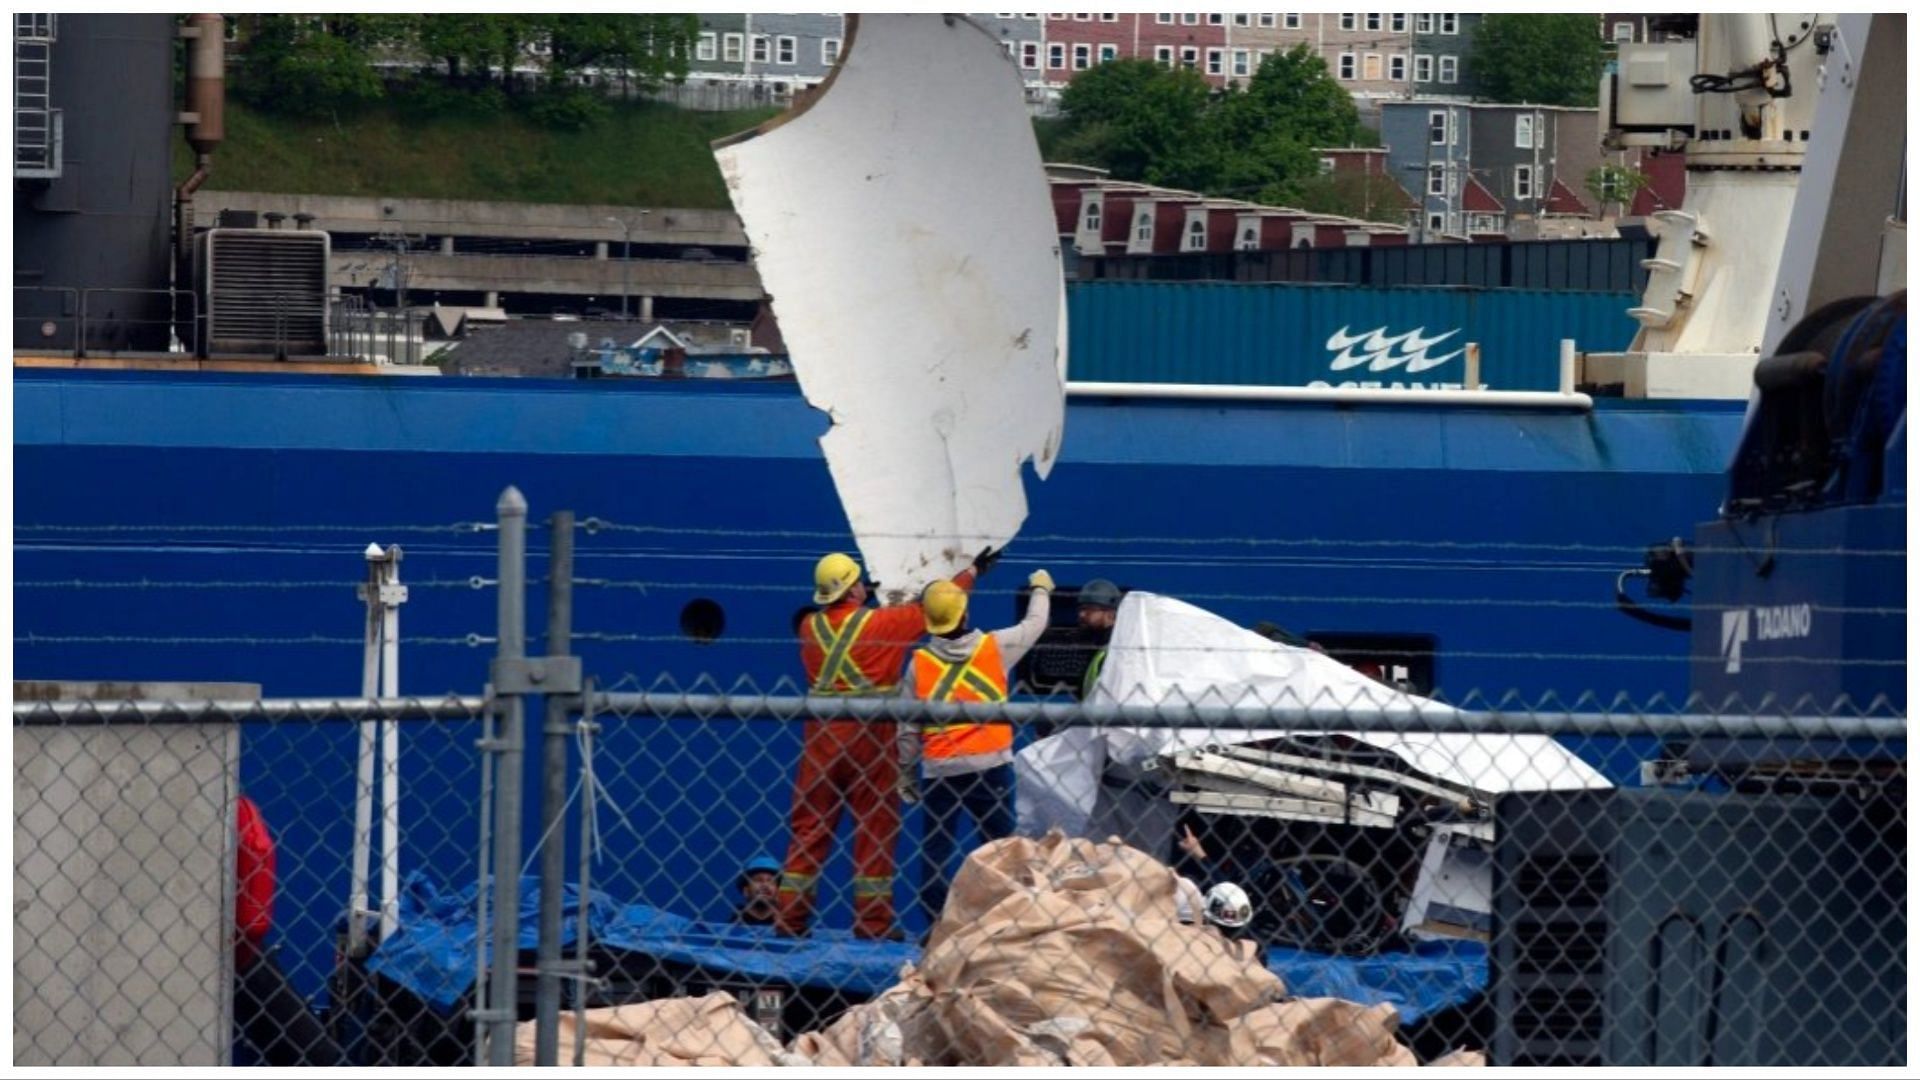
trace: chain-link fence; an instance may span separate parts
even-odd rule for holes
[[[850,604],[795,616],[794,681],[594,682],[573,647],[573,536],[597,531],[559,513],[542,532],[549,580],[528,586],[526,504],[510,494],[495,529],[498,613],[484,695],[430,699],[187,701],[214,691],[93,686],[86,701],[15,702],[16,1059],[20,1063],[668,1064],[1509,1065],[1901,1064],[1906,1058],[1905,710],[1815,702],[1549,703],[1421,698],[1387,665],[1363,672],[1281,634],[1251,634],[1228,645],[1148,643],[1122,623],[1104,649],[1022,665],[1019,629],[925,635],[925,611],[860,628]],[[392,549],[368,553],[368,650],[403,594]],[[546,631],[528,634],[526,604],[545,591]]]
[[[340,1064],[386,1043],[403,1052],[412,1003],[395,1004],[371,946],[404,940],[417,914],[445,907],[439,893],[474,888],[480,866],[481,700],[124,700],[131,686],[86,687],[101,700],[16,701],[14,738],[15,1064],[208,1065],[229,1063]],[[400,798],[383,805],[379,797],[389,772]]]

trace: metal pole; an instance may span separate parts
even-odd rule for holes
[[[487,1063],[496,1066],[512,1066],[517,1002],[517,963],[518,871],[520,867],[524,737],[524,700],[519,693],[501,694],[497,733],[498,769],[495,780],[494,857],[495,890],[491,988],[486,1019],[490,1026]],[[525,660],[525,558],[527,502],[516,488],[508,487],[497,503],[499,537],[498,568],[498,642],[496,663],[506,667]]]
[[[370,861],[377,725],[374,719],[360,721],[355,793],[355,810],[348,913],[348,956],[356,959],[366,955],[367,939],[366,915],[370,908],[369,895]],[[365,551],[367,578],[359,590],[366,606],[363,658],[362,696],[370,700],[379,695],[380,635],[382,627],[379,599],[380,560],[385,554],[376,544],[371,544]]]
[[[631,261],[631,223],[623,223],[623,277],[622,300],[622,318],[624,322],[628,317],[629,309]]]
[[[399,726],[396,720],[383,715],[379,721],[382,779],[381,802],[381,887],[379,913],[380,941],[388,940],[398,928],[400,818],[399,813]],[[381,569],[382,649],[381,696],[388,699],[399,698],[399,606],[406,598],[405,588],[399,583],[399,568],[402,552],[398,545],[388,545]]]
[[[566,799],[568,718],[574,702],[569,695],[549,694],[545,696],[544,746],[543,750],[542,839],[536,1001],[535,1066],[558,1065],[558,1023],[561,990],[562,956],[561,946],[565,833],[563,827]],[[548,656],[561,657],[570,654],[574,513],[562,510],[552,516],[548,592]]]

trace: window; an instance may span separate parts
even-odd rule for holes
[[[1172,13],[1159,13],[1155,15],[1156,23],[1162,25],[1171,25],[1175,19]]]
[[[1456,35],[1458,31],[1458,14],[1439,14],[1439,32],[1444,35]]]
[[[1500,231],[1499,216],[1492,214],[1478,213],[1469,216],[1469,231],[1476,233],[1496,233]]]
[[[839,60],[842,42],[840,38],[823,38],[821,44],[821,57],[823,65],[831,66]]]
[[[1243,228],[1239,235],[1236,246],[1238,250],[1257,250],[1259,246],[1259,236],[1258,229],[1250,225]]]
[[[1190,251],[1204,251],[1207,246],[1207,230],[1205,221],[1201,219],[1195,219],[1189,222],[1183,245],[1183,250]]]
[[[1116,23],[1120,20],[1118,13],[1104,13],[1099,15],[1099,20],[1103,22],[1112,23]]]
[[[1613,40],[1617,43],[1631,43],[1635,40],[1634,27],[1631,22],[1615,22],[1613,26]]]
[[[1352,81],[1356,74],[1356,58],[1354,53],[1341,53],[1338,59],[1338,79]]]
[[[1091,46],[1084,43],[1077,43],[1072,46],[1073,70],[1085,70],[1091,66]]]
[[[751,37],[751,60],[756,63],[765,63],[770,62],[772,41],[767,35],[760,35],[756,34]]]
[[[1181,13],[1180,17],[1180,21],[1182,25],[1194,26],[1199,25],[1199,13]]]
[[[1383,29],[1383,13],[1368,13],[1364,15],[1365,23],[1365,30],[1372,32],[1377,32]]]
[[[1049,18],[1055,21],[1064,21],[1069,17],[1064,13],[1053,13],[1048,15]]]
[[[1180,58],[1181,66],[1189,70],[1197,70],[1199,59],[1199,52],[1198,47],[1190,46],[1183,46],[1180,50]]]
[[[1235,77],[1247,77],[1251,71],[1251,52],[1246,49],[1234,49],[1233,54],[1233,63],[1232,72]]]
[[[1135,240],[1141,242],[1151,242],[1153,235],[1153,212],[1149,209],[1140,212],[1136,218]]]
[[[1405,55],[1395,53],[1388,58],[1388,76],[1391,81],[1404,83],[1407,79],[1407,59]]]
[[[1207,62],[1206,71],[1208,75],[1219,76],[1224,74],[1225,50],[1217,48],[1208,48],[1207,53]]]
[[[1419,83],[1431,82],[1433,78],[1433,56],[1424,54],[1419,54],[1414,57],[1414,82]]]
[[[1459,57],[1450,55],[1444,55],[1439,58],[1439,82],[1446,84],[1454,84],[1458,82],[1458,67]]]
[[[1357,15],[1353,13],[1344,13],[1340,15],[1340,29],[1344,31],[1354,31],[1357,27]]]
[[[1098,46],[1098,57],[1100,63],[1105,63],[1113,61],[1118,58],[1118,53],[1117,46],[1113,44],[1102,44]]]
[[[742,61],[743,47],[743,35],[739,33],[726,33],[723,38],[723,61],[729,63],[738,63]]]
[[[1251,24],[1251,18],[1249,14],[1243,13],[1233,15],[1233,25],[1239,27],[1249,27]]]
[[[1076,13],[1071,16],[1073,21],[1087,22],[1092,21],[1093,13]]]
[[[1515,117],[1515,147],[1522,149],[1532,149],[1534,145],[1534,131],[1535,117],[1530,114],[1522,114]]]
[[[1334,159],[1329,157],[1323,157],[1319,159],[1319,170],[1321,174],[1330,174],[1335,171],[1336,163]]]
[[[779,36],[777,40],[777,49],[776,58],[778,63],[785,65],[791,65],[797,63],[797,38],[790,36]]]
[[[1404,13],[1395,13],[1390,15],[1390,23],[1391,31],[1397,34],[1407,32],[1407,15]]]
[[[1021,53],[1020,62],[1022,67],[1028,70],[1038,70],[1040,66],[1040,43],[1032,41],[1028,41],[1021,44]]]
[[[1429,114],[1429,145],[1445,145],[1447,141],[1447,133],[1449,126],[1449,110],[1431,110]]]
[[[1434,196],[1444,196],[1447,192],[1446,166],[1437,164],[1427,166],[1427,194]]]
[[[1102,217],[1102,202],[1094,201],[1086,204],[1082,227],[1084,231],[1097,233],[1101,229]]]
[[[1055,70],[1065,69],[1066,64],[1066,48],[1064,44],[1056,42],[1048,44],[1048,68]]]
[[[1429,232],[1433,234],[1439,234],[1445,231],[1445,218],[1444,214],[1438,213],[1430,213],[1428,216],[1428,222],[1427,227]]]
[[[718,50],[718,40],[715,32],[702,32],[699,37],[696,47],[696,59],[704,61],[712,61],[717,58]]]
[[[1381,55],[1377,53],[1366,53],[1363,58],[1363,79],[1367,81],[1379,81],[1383,75],[1383,60]]]
[[[1529,200],[1534,198],[1534,176],[1533,165],[1516,165],[1514,179],[1514,197],[1518,199]]]
[[[1432,34],[1434,29],[1434,19],[1432,13],[1421,13],[1415,15],[1415,32],[1421,34]]]
[[[1155,60],[1163,66],[1170,68],[1174,65],[1174,50],[1172,46],[1155,46]]]

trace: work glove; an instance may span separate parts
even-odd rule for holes
[[[914,768],[903,768],[896,783],[896,792],[904,805],[916,805],[920,800],[920,790],[917,772]]]
[[[1041,589],[1050,592],[1055,589],[1055,584],[1050,574],[1045,569],[1040,569],[1033,572],[1028,579],[1029,588]]]
[[[973,567],[977,575],[984,575],[998,562],[1001,556],[1001,550],[988,545],[973,560]]]

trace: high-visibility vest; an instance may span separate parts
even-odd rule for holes
[[[1008,678],[997,641],[992,634],[984,634],[972,654],[964,661],[950,663],[924,647],[915,651],[912,660],[915,695],[922,700],[937,702],[1000,702],[1008,699]],[[924,757],[934,759],[979,755],[1012,749],[1013,733],[1010,725],[1002,723],[966,723],[923,726]]]
[[[856,609],[836,630],[823,612],[816,612],[807,619],[809,631],[824,656],[819,672],[809,689],[811,694],[839,696],[867,696],[890,692],[891,686],[876,686],[851,659],[851,651],[864,629],[871,611],[865,608]]]

